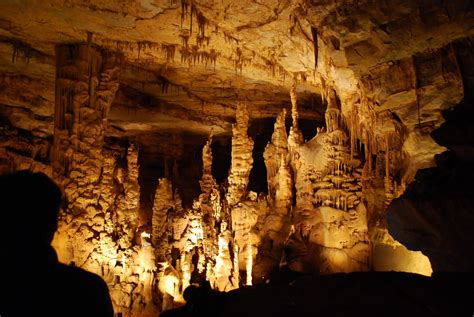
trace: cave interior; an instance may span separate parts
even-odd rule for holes
[[[205,285],[229,298],[213,315],[236,316],[294,314],[342,315],[359,311],[386,312],[385,302],[399,312],[417,312],[421,315],[474,312],[472,301],[459,292],[445,293],[463,280],[472,293],[472,273],[474,269],[474,199],[472,183],[474,176],[474,89],[474,4],[468,0],[240,0],[105,0],[97,1],[75,0],[22,1],[2,0],[0,4],[0,174],[23,170],[45,173],[62,188],[64,200],[53,245],[61,262],[75,265],[103,277],[108,286],[116,316],[157,316],[163,311],[184,307],[183,291],[190,285]],[[359,299],[349,298],[360,291]]]

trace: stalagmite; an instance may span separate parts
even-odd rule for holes
[[[337,99],[334,91],[330,90],[327,97],[328,107],[325,115],[327,127],[327,131],[318,133],[314,139],[297,147],[298,161],[291,164],[297,169],[295,180],[296,194],[296,208],[294,212],[296,219],[295,230],[290,236],[287,242],[287,258],[290,268],[300,271],[318,270],[323,273],[343,272],[365,270],[369,269],[369,261],[370,246],[367,237],[367,216],[365,207],[358,198],[362,189],[353,168],[361,163],[352,156],[351,147],[348,141],[349,137],[342,124],[341,113],[337,105]],[[346,168],[346,164],[350,164],[352,168]],[[310,258],[317,254],[318,259]]]
[[[168,217],[170,217],[169,211],[173,209],[174,205],[172,185],[168,179],[164,178],[158,180],[158,185],[155,194],[152,212],[152,243],[155,247],[157,253],[156,256],[159,261],[165,260],[168,253],[167,247],[167,238],[166,236],[168,228]]]
[[[134,145],[130,145],[127,151],[127,169],[122,181],[123,191],[123,195],[119,196],[116,202],[116,208],[115,212],[117,217],[118,224],[116,224],[115,230],[120,236],[119,242],[122,247],[130,247],[136,230],[140,195],[140,188],[138,182],[138,153]]]
[[[234,255],[233,261],[233,265],[232,280],[232,284],[238,286],[240,281],[239,266],[239,249],[237,245],[238,244],[234,244],[233,256]]]
[[[247,258],[246,262],[246,284],[247,286],[251,286],[252,284],[252,274],[253,260],[252,245],[248,243],[246,248],[247,252],[246,257]]]
[[[340,128],[340,124],[339,124],[341,120],[340,117],[341,116],[340,111],[338,108],[336,96],[334,89],[329,92],[327,109],[325,115],[327,130],[328,134]]]
[[[278,269],[283,255],[283,251],[285,240],[288,236],[291,224],[291,209],[293,198],[293,181],[290,167],[288,163],[288,157],[284,151],[280,156],[278,162],[278,171],[274,177],[275,195],[269,212],[262,215],[261,226],[259,229],[260,244],[255,262],[253,266],[253,275],[260,281],[269,277],[271,273]],[[274,161],[279,158],[273,157]]]
[[[200,182],[201,192],[206,195],[210,195],[212,190],[216,185],[216,183],[212,175],[212,151],[211,147],[212,141],[212,133],[207,142],[203,148],[202,153],[203,168],[202,172],[202,176]]]
[[[214,271],[215,282],[214,287],[221,291],[227,291],[233,288],[231,281],[233,264],[230,252],[229,247],[232,237],[231,231],[227,229],[227,224],[224,220],[221,224],[220,233],[218,239],[218,253],[215,264]]]
[[[269,195],[274,200],[277,186],[278,186],[278,180],[276,177],[280,166],[281,156],[286,157],[288,154],[288,137],[286,131],[285,120],[286,114],[286,110],[282,108],[282,110],[277,117],[274,127],[274,129],[270,143],[268,143],[263,154],[264,159],[267,172],[267,179]]]
[[[253,163],[252,151],[254,143],[252,139],[247,134],[249,116],[247,108],[245,104],[239,103],[236,110],[236,122],[232,128],[233,135],[232,140],[232,153],[231,166],[228,181],[228,189],[226,198],[229,206],[233,206],[243,199],[246,193],[250,173]]]
[[[458,171],[468,171],[474,151],[456,138],[470,139],[472,127],[462,130],[457,121],[473,121],[456,110],[472,104],[473,71],[472,50],[472,14],[464,1],[393,1],[188,1],[40,1],[4,1],[0,14],[0,174],[20,170],[46,173],[61,187],[64,198],[53,243],[60,261],[94,272],[106,281],[117,316],[144,317],[158,316],[162,310],[184,305],[183,292],[191,284],[211,285],[213,289],[226,292],[242,286],[274,282],[280,272],[326,273],[377,270],[373,260],[378,255],[387,270],[397,270],[401,247],[389,236],[387,210],[401,194],[411,204],[420,182],[433,176],[422,170],[437,165],[436,174],[457,164],[467,165]],[[458,194],[470,184],[470,178],[460,172],[459,188],[443,186],[439,193]],[[455,242],[455,235],[432,232],[454,221],[441,221],[427,229],[432,236]],[[437,261],[456,263],[446,250],[428,248]],[[464,202],[455,200],[456,205],[440,210],[450,217],[463,210]],[[400,239],[409,238],[418,232],[400,226]],[[291,115],[292,126],[286,129],[286,115]],[[188,303],[183,312],[200,307]],[[433,225],[432,212],[425,222]],[[417,239],[415,248],[427,241]]]
[[[303,143],[304,139],[302,133],[298,127],[298,120],[299,116],[297,106],[296,80],[294,81],[290,91],[290,95],[292,106],[291,112],[292,116],[292,126],[290,129],[288,140],[288,145],[291,152],[294,147]]]

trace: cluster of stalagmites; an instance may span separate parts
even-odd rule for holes
[[[181,302],[184,289],[192,283],[209,282],[212,288],[224,291],[266,280],[284,264],[294,271],[328,273],[366,270],[370,268],[371,247],[369,237],[386,244],[387,235],[373,234],[387,229],[370,228],[365,192],[376,179],[388,202],[397,194],[392,172],[393,161],[397,159],[396,140],[380,135],[370,135],[368,127],[359,122],[362,115],[353,112],[353,122],[346,122],[340,111],[334,91],[327,93],[326,129],[318,128],[315,138],[305,142],[297,124],[298,114],[294,87],[291,94],[293,124],[288,135],[285,124],[286,109],[277,116],[272,137],[263,154],[267,171],[268,194],[249,192],[247,187],[252,166],[253,141],[247,134],[249,115],[245,105],[238,104],[232,139],[232,162],[226,187],[218,185],[212,175],[212,135],[203,147],[202,162],[201,193],[190,208],[183,208],[178,192],[169,179],[162,178],[158,181],[149,225],[143,226],[137,217],[140,199],[138,151],[134,145],[110,147],[104,144],[103,135],[106,126],[105,99],[91,104],[90,97],[107,88],[114,93],[113,78],[82,70],[83,75],[60,73],[67,78],[68,86],[58,79],[58,93],[71,96],[58,101],[55,141],[51,149],[42,147],[40,138],[33,147],[19,137],[9,139],[11,144],[2,147],[3,152],[15,166],[1,167],[10,170],[29,164],[27,168],[54,174],[64,188],[68,204],[61,220],[54,244],[62,261],[83,267],[102,276],[108,283],[116,311],[132,315],[154,315]],[[75,70],[81,72],[77,58],[94,52],[103,59],[102,53],[84,45],[77,54]],[[53,151],[52,171],[40,158]],[[81,99],[69,91],[75,85],[81,86]],[[95,77],[107,83],[93,89],[86,85],[94,85]],[[363,146],[366,154],[364,158],[358,156]],[[101,72],[111,69],[104,65]],[[73,118],[70,124],[65,122],[67,118]],[[376,153],[376,163],[370,161]]]
[[[362,193],[360,160],[351,157],[349,138],[342,124],[342,116],[336,104],[335,94],[328,98],[328,106],[326,114],[327,133],[322,128],[313,139],[305,143],[297,143],[292,145],[293,157],[297,158],[294,163],[296,194],[296,205],[293,212],[294,220],[290,236],[287,242],[287,259],[291,269],[301,271],[318,271],[324,273],[367,270],[369,266],[370,246],[368,238],[367,212],[364,205],[361,201]]]
[[[61,220],[54,244],[62,261],[83,267],[104,277],[109,286],[116,311],[132,315],[155,315],[159,311],[173,307],[182,300],[182,293],[189,284],[208,281],[212,288],[224,291],[266,280],[283,264],[296,271],[329,273],[365,270],[370,268],[369,216],[364,201],[364,189],[371,179],[382,179],[388,201],[396,194],[391,174],[391,162],[396,153],[391,146],[395,141],[387,139],[372,141],[372,149],[378,151],[377,163],[371,166],[370,155],[365,156],[365,166],[358,157],[362,145],[355,143],[353,133],[364,142],[381,137],[367,135],[369,130],[354,121],[349,128],[339,109],[334,91],[327,94],[328,106],[326,117],[327,130],[320,128],[314,138],[305,142],[299,129],[295,88],[291,92],[293,125],[288,136],[285,124],[286,109],[277,116],[272,137],[263,154],[267,171],[268,194],[249,192],[247,187],[252,166],[253,141],[247,134],[249,115],[244,104],[237,105],[232,141],[232,161],[226,186],[219,186],[212,175],[212,135],[203,147],[202,160],[201,194],[195,199],[191,208],[183,208],[178,192],[169,179],[162,178],[158,181],[149,225],[143,227],[137,218],[140,198],[138,151],[132,143],[127,148],[105,146],[103,138],[106,121],[106,110],[115,91],[113,77],[83,70],[77,60],[93,54],[102,62],[108,57],[83,45],[75,58],[66,60],[75,64],[73,73],[58,73],[66,78],[67,85],[58,79],[58,93],[70,96],[58,101],[55,140],[52,149],[41,147],[41,138],[34,148],[18,136],[2,147],[3,155],[16,165],[4,168],[10,170],[25,167],[54,175],[63,186],[68,204]],[[50,149],[53,153],[52,170],[40,160]],[[99,98],[97,94],[107,89],[110,99]],[[107,82],[92,89],[95,82]],[[101,72],[114,68],[103,65]],[[101,100],[91,103],[92,95]],[[380,144],[390,150],[384,152]]]
[[[75,45],[57,47],[58,64],[54,143],[50,149],[48,141],[34,136],[34,146],[13,130],[1,148],[2,162],[10,162],[8,166],[1,165],[2,170],[28,169],[45,172],[55,177],[63,187],[67,202],[54,243],[61,261],[85,268],[102,276],[108,283],[116,311],[126,315],[155,316],[159,311],[173,307],[182,300],[183,291],[190,284],[208,281],[212,288],[224,291],[266,280],[284,264],[295,271],[328,273],[366,270],[370,268],[369,216],[365,198],[370,187],[381,188],[388,202],[397,195],[397,185],[393,180],[392,171],[397,163],[399,132],[388,117],[373,113],[367,105],[354,106],[348,120],[341,112],[335,92],[330,90],[325,94],[328,105],[326,116],[326,128],[317,128],[318,135],[306,142],[299,127],[295,85],[290,92],[293,124],[288,135],[285,124],[286,110],[282,110],[276,119],[273,135],[263,154],[267,172],[268,194],[250,192],[247,187],[253,163],[253,140],[248,136],[249,114],[244,104],[238,104],[232,139],[231,165],[225,186],[217,184],[212,174],[212,135],[204,146],[202,153],[203,168],[200,182],[201,192],[190,208],[183,208],[178,192],[169,179],[159,178],[149,224],[138,219],[140,197],[138,151],[132,143],[127,147],[105,145],[104,134],[107,124],[107,114],[117,89],[116,57],[89,45]],[[374,134],[371,125],[384,126],[388,133]],[[51,150],[52,168],[48,166],[46,158]]]
[[[203,149],[203,174],[200,182],[202,193],[195,201],[191,209],[185,210],[178,204],[170,182],[165,179],[160,180],[155,200],[152,241],[163,264],[162,275],[177,283],[166,296],[179,300],[181,292],[187,285],[207,280],[213,288],[223,291],[265,280],[283,264],[296,271],[326,273],[370,270],[371,245],[369,238],[368,213],[363,198],[364,183],[380,176],[385,178],[385,184],[390,181],[389,150],[384,154],[386,158],[386,175],[380,175],[366,157],[364,166],[358,156],[359,151],[338,106],[334,90],[328,93],[328,108],[326,114],[327,131],[323,128],[318,128],[318,133],[312,140],[305,142],[297,124],[298,118],[296,95],[294,87],[291,92],[293,125],[288,136],[285,124],[286,109],[281,111],[276,120],[273,135],[263,154],[267,171],[268,195],[247,191],[248,180],[253,161],[252,156],[253,142],[247,135],[248,113],[244,105],[238,104],[232,139],[232,161],[227,186],[222,192],[211,175],[212,162],[211,137]],[[169,299],[163,308],[171,307],[173,301]]]
[[[51,151],[51,162],[54,176],[63,187],[67,205],[53,243],[61,261],[82,267],[100,275],[105,279],[109,287],[115,310],[119,312],[152,313],[158,312],[152,301],[152,287],[156,271],[155,255],[150,243],[144,241],[140,246],[135,243],[138,223],[137,219],[140,199],[138,156],[138,150],[132,145],[127,148],[104,148],[104,139],[108,113],[118,87],[117,75],[120,56],[106,52],[89,44],[87,45],[64,45],[56,47],[57,65],[55,124],[54,142]]]

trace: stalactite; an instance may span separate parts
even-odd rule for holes
[[[182,31],[183,27],[183,21],[187,15],[188,14],[189,0],[181,0],[181,19],[180,28]]]
[[[198,24],[198,36],[203,37],[205,36],[205,29],[207,22],[207,20],[201,12],[195,7],[194,8]]]
[[[317,28],[313,27],[311,27],[312,38],[313,42],[314,56],[315,61],[315,65],[314,66],[316,71],[318,64],[318,58],[319,54],[318,43],[318,32]]]
[[[385,140],[386,141],[386,145],[385,149],[386,153],[385,160],[385,175],[386,177],[390,177],[390,153],[389,140],[387,136]]]
[[[371,174],[373,169],[372,164],[373,166],[372,157],[372,147],[370,141],[370,137],[368,141],[366,144],[366,158],[368,166],[368,176],[370,177]]]
[[[299,115],[297,109],[297,98],[296,85],[296,81],[294,81],[291,88],[290,92],[290,96],[292,105],[291,113],[293,122],[292,125],[296,131],[298,128],[298,119]]]
[[[161,44],[161,51],[164,53],[166,60],[167,63],[171,63],[174,62],[175,51],[176,49],[176,45],[172,44]]]

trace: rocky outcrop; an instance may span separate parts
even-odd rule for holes
[[[104,139],[104,134],[107,127],[107,116],[118,86],[117,78],[118,66],[117,56],[110,56],[90,44],[84,45],[61,45],[56,48],[57,71],[54,144],[52,150],[52,164],[56,173],[65,177],[63,185],[66,197],[69,205],[68,209],[77,214],[84,212],[88,206],[94,206],[97,202],[99,192],[94,192],[94,188],[99,182],[103,160],[102,150]]]
[[[408,185],[406,191],[390,205],[387,216],[390,233],[410,250],[418,250],[429,257],[434,271],[457,271],[465,272],[474,270],[474,264],[471,257],[465,257],[474,251],[470,232],[474,219],[473,211],[473,200],[470,185],[471,180],[474,175],[471,165],[474,158],[472,124],[469,119],[472,115],[472,97],[469,97],[453,111],[446,114],[447,121],[434,134],[436,141],[451,150],[436,156],[436,167],[418,171],[414,182]]]
[[[345,131],[341,114],[337,104],[335,93],[329,95],[326,117],[327,132],[321,130],[312,140],[296,146],[294,150],[293,163],[295,169],[296,205],[294,211],[294,224],[289,238],[286,244],[288,263],[291,269],[304,272],[313,271],[325,273],[368,270],[370,264],[369,260],[370,254],[367,220],[367,211],[361,200],[362,194],[360,161],[351,155],[349,137]]]

